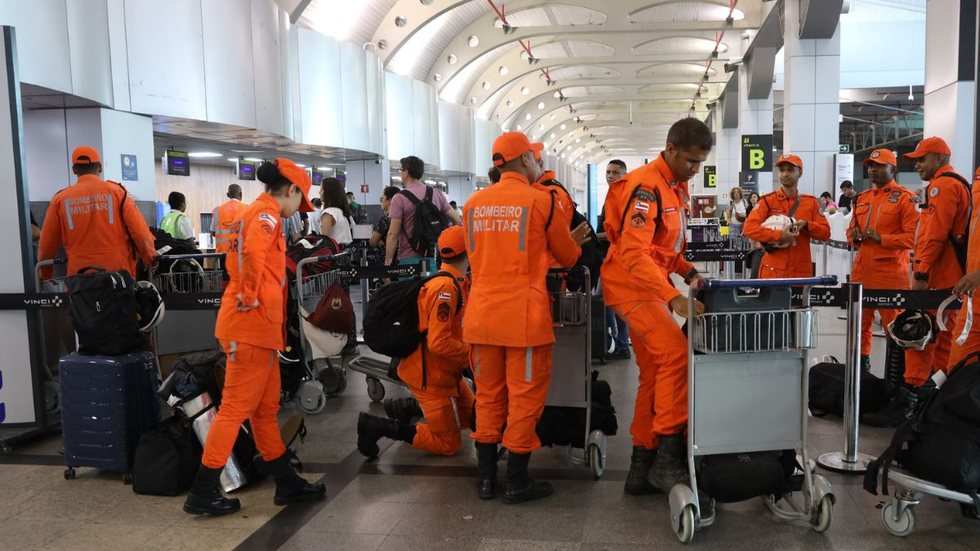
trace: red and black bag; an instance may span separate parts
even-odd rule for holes
[[[289,247],[286,252],[286,267],[291,278],[295,278],[298,263],[307,258],[336,255],[341,251],[341,246],[330,237],[316,234],[311,234],[298,241]],[[304,265],[304,275],[308,276],[326,272],[333,268],[333,261],[319,261]]]
[[[352,303],[347,292],[339,282],[335,282],[330,285],[312,313],[306,317],[306,320],[319,329],[336,333],[349,334],[355,330],[355,317]]]

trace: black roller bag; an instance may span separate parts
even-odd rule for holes
[[[700,459],[698,467],[698,480],[700,489],[717,501],[723,503],[733,503],[768,495],[779,496],[802,489],[803,475],[794,474],[798,467],[793,449],[782,451],[752,452],[706,456]]]
[[[82,355],[74,352],[62,358],[59,363],[64,457],[67,468],[66,477],[74,478],[73,467],[92,467],[100,470],[120,472],[128,474],[132,471],[135,449],[141,435],[157,425],[160,407],[156,392],[159,386],[156,360],[153,353],[142,351],[115,357]]]

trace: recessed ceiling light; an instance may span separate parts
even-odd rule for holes
[[[525,116],[525,120],[530,121],[532,117],[530,113],[527,113]]]
[[[454,54],[450,54],[447,58],[447,62],[451,65],[453,65],[457,63],[458,59],[456,55]]]
[[[403,27],[407,24],[407,20],[405,17],[401,16],[397,16],[394,21],[396,26],[399,27]]]
[[[530,91],[528,87],[527,88],[526,86],[521,88],[521,94],[526,96],[529,95]]]
[[[488,81],[484,81],[481,86],[484,90],[488,90],[490,88],[490,84]]]
[[[470,47],[473,48],[477,47],[479,44],[479,39],[476,35],[472,35],[468,37],[467,42]]]
[[[498,69],[498,73],[502,76],[506,76],[509,72],[509,71],[508,67],[504,66],[500,66]]]
[[[228,160],[226,161],[231,162],[237,162],[238,160],[239,159],[232,157],[230,157],[226,159]]]
[[[187,157],[194,158],[213,158],[220,157],[223,155],[217,152],[201,151],[196,152],[189,152]]]

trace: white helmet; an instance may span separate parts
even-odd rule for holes
[[[762,224],[763,229],[764,228],[781,232],[788,227],[795,223],[793,219],[785,215],[779,214],[770,215]],[[769,243],[768,245],[775,248],[783,248],[788,247],[791,243]]]

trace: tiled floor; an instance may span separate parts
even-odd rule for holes
[[[80,469],[77,480],[64,481],[57,453],[61,438],[49,437],[15,449],[14,456],[0,456],[0,550],[59,549],[301,549],[365,551],[396,550],[626,551],[679,545],[669,526],[667,501],[664,496],[628,497],[621,492],[631,446],[628,431],[636,382],[636,366],[626,360],[597,367],[611,384],[620,426],[620,434],[609,438],[607,473],[596,482],[584,467],[570,463],[564,449],[544,449],[532,458],[532,470],[553,477],[557,492],[548,499],[516,506],[478,500],[474,490],[475,456],[470,446],[451,459],[426,455],[400,443],[389,446],[377,461],[368,463],[356,452],[354,424],[359,410],[383,414],[380,405],[369,402],[363,375],[350,372],[348,390],[331,400],[323,413],[308,418],[309,434],[299,453],[312,472],[307,477],[326,481],[330,500],[309,505],[280,508],[272,504],[273,485],[266,481],[238,492],[244,506],[240,514],[218,519],[190,518],[181,511],[182,498],[139,497],[116,476]],[[758,500],[720,507],[716,524],[696,534],[693,546],[705,549],[980,549],[980,522],[962,520],[957,506],[928,497],[917,509],[919,524],[915,533],[902,541],[886,533],[876,506],[883,498],[862,491],[861,478],[824,473],[832,482],[837,500],[832,528],[821,536],[807,527],[775,520]],[[813,455],[842,449],[841,419],[811,419],[809,448]],[[836,311],[824,311],[819,354],[843,355],[843,330]],[[861,427],[861,451],[875,454],[886,445],[891,431]],[[885,340],[875,338],[875,366],[880,365]],[[390,396],[404,391],[389,387]],[[27,461],[40,464],[12,464]]]

